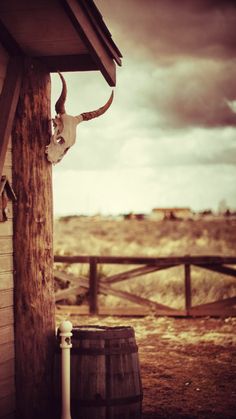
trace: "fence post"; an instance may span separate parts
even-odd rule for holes
[[[184,265],[185,269],[185,303],[186,315],[188,316],[190,315],[191,303],[191,268],[190,264],[186,264]]]
[[[95,257],[90,257],[90,263],[89,282],[89,304],[90,314],[98,314],[98,296],[99,284],[97,272],[97,261]]]

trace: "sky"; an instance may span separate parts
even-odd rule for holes
[[[54,211],[55,215],[78,214],[89,214],[149,213],[153,208],[166,207],[189,207],[196,211],[207,209],[217,210],[223,201],[231,210],[236,208],[236,5],[235,0],[94,0],[123,56],[122,67],[117,67],[117,84],[114,90],[114,101],[109,110],[99,118],[78,125],[76,143],[53,169]],[[66,107],[67,113],[75,115],[98,108],[104,104],[110,96],[111,88],[99,72],[64,73],[68,88]],[[61,90],[61,81],[55,73],[52,77],[52,104],[56,102]]]

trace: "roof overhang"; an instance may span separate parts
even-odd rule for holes
[[[0,41],[10,56],[24,56],[38,58],[47,66],[50,72],[62,71],[83,71],[100,70],[107,82],[114,87],[116,83],[116,64],[121,65],[121,54],[104,22],[102,17],[93,0],[40,0],[30,2],[26,0],[0,0]]]

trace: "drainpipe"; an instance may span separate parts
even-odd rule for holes
[[[71,342],[71,338],[72,334],[71,332],[73,327],[71,321],[63,321],[59,327],[61,340],[60,346],[61,350],[61,366],[62,388],[62,406],[61,419],[71,419],[70,402],[70,350],[72,346]]]

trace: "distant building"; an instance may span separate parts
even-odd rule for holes
[[[144,220],[145,218],[145,214],[139,213],[127,213],[129,214],[124,214],[123,216],[125,220]]]
[[[193,217],[193,213],[191,209],[189,208],[176,208],[172,207],[174,208],[154,208],[151,213],[150,218],[157,220],[173,220],[184,219],[188,219]]]

